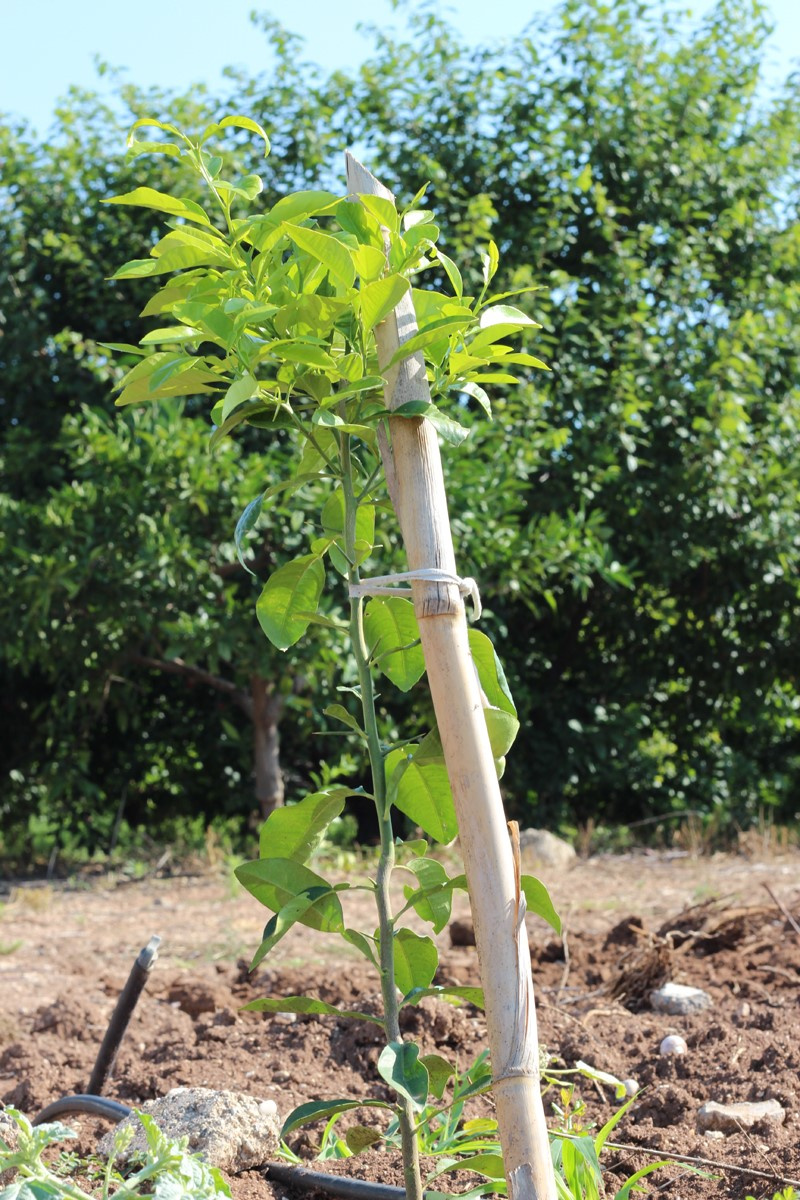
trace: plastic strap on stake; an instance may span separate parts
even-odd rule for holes
[[[470,596],[472,602],[475,621],[481,618],[482,608],[478,586],[475,580],[469,577],[462,578],[438,568],[425,568],[416,570],[372,577],[350,585],[349,596],[355,598],[366,596],[388,596],[410,593],[412,589],[402,585],[415,581],[451,584],[457,586],[462,597]]]

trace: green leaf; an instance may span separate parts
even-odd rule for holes
[[[424,656],[419,640],[419,631],[412,602],[400,597],[388,597],[369,599],[364,611],[364,628],[370,655],[382,673],[403,692],[407,691],[421,678],[425,670]]]
[[[238,558],[243,568],[255,578],[255,574],[245,563],[243,555],[243,543],[246,536],[256,525],[262,509],[264,498],[263,494],[257,497],[248,504],[237,522],[234,533],[235,545]]]
[[[481,330],[496,325],[509,324],[515,327],[525,326],[540,327],[538,323],[521,311],[513,306],[500,304],[485,308],[481,313],[479,322]]]
[[[305,632],[310,621],[308,614],[316,611],[324,584],[325,572],[321,561],[316,555],[307,555],[289,562],[272,574],[261,593],[256,608],[258,620],[268,639],[281,651],[296,643]]]
[[[428,1096],[429,1084],[428,1072],[419,1059],[419,1049],[416,1045],[406,1042],[390,1042],[380,1054],[377,1064],[378,1073],[393,1089],[408,1100],[416,1111],[421,1111],[425,1108]]]
[[[251,971],[255,969],[297,922],[328,931],[342,932],[343,920],[340,903],[332,887],[325,882],[318,886],[310,886],[304,891],[288,900],[268,922],[264,929],[261,943],[253,958],[250,967]],[[320,917],[322,901],[334,901],[334,908],[325,910],[324,916]]]
[[[429,1078],[429,1090],[437,1099],[441,1100],[448,1082],[455,1074],[455,1067],[440,1055],[434,1054],[421,1056],[420,1061],[427,1071]]]
[[[223,118],[219,123],[220,130],[231,127],[240,128],[254,133],[263,139],[265,146],[265,156],[269,154],[270,148],[270,142],[268,136],[262,127],[256,122],[250,118],[244,116],[234,115]]]
[[[202,337],[202,331],[183,325],[160,328],[151,331],[142,338],[140,344],[144,346],[174,342],[184,342],[196,340]]]
[[[189,199],[175,197],[148,187],[139,187],[130,192],[106,199],[102,203],[111,204],[123,204],[151,209],[209,226],[211,222],[207,214],[200,205]]]
[[[224,395],[221,417],[223,422],[230,414],[243,403],[257,395],[258,383],[251,374],[246,373],[231,384]]]
[[[525,896],[526,906],[527,911],[541,917],[559,936],[562,930],[561,919],[554,907],[548,891],[542,882],[531,875],[523,874],[520,880],[520,887]]]
[[[383,1135],[377,1128],[360,1125],[350,1126],[345,1133],[345,1141],[348,1148],[352,1151],[353,1155],[357,1155],[382,1140]]]
[[[274,857],[246,862],[235,869],[236,878],[259,902],[278,915],[289,902],[315,893],[313,906],[304,916],[301,923],[323,931],[340,931],[344,928],[340,901],[329,883],[323,878],[302,864],[290,859]]]
[[[269,216],[282,223],[288,221],[293,222],[311,216],[316,216],[336,206],[341,202],[341,198],[330,191],[320,190],[307,190],[294,193],[279,199],[270,211]]]
[[[438,965],[438,954],[435,944],[429,937],[419,935],[407,928],[399,928],[394,935],[395,973],[395,984],[404,995],[418,987],[426,988],[430,985]]]
[[[424,988],[414,989],[403,997],[403,1005],[416,1004],[426,997],[433,997],[448,1001],[457,1000],[469,1003],[482,1010],[485,1006],[484,994],[482,988],[457,985],[446,986],[431,986]]]
[[[460,301],[463,295],[463,280],[459,269],[454,261],[437,248],[435,252],[449,279],[456,296]]]
[[[260,831],[260,854],[262,858],[272,857],[290,859],[304,864],[320,846],[330,823],[342,812],[347,796],[354,794],[344,787],[333,787],[307,796],[298,803],[275,809],[268,817]]]
[[[500,1181],[505,1179],[503,1159],[500,1154],[484,1153],[468,1157],[461,1157],[455,1162],[449,1164],[442,1169],[442,1173],[458,1170],[471,1171],[491,1179]]]
[[[484,291],[488,286],[497,271],[499,264],[499,253],[496,244],[490,239],[486,254],[482,256]]]
[[[406,900],[421,918],[433,925],[434,933],[439,933],[449,922],[452,903],[452,887],[448,887],[450,880],[444,867],[435,859],[424,857],[408,862],[406,869],[414,873],[419,881],[419,887],[404,886],[404,893]]]
[[[359,931],[347,928],[342,932],[341,937],[350,944],[354,946],[365,958],[375,966],[379,967],[375,954],[374,943],[365,935]]]
[[[389,803],[393,803],[430,837],[445,844],[453,840],[457,834],[458,828],[447,771],[438,738],[429,735],[419,746],[394,750],[387,756],[386,767]]]
[[[381,277],[386,266],[386,257],[383,251],[374,246],[368,245],[359,245],[357,249],[352,251],[354,261],[358,275],[362,281],[371,282]]]
[[[330,548],[330,556],[332,564],[341,574],[346,576],[350,565],[345,556],[345,537],[344,533],[345,507],[344,495],[341,487],[337,487],[323,506],[321,521],[324,535],[333,542]],[[375,530],[375,509],[373,505],[362,503],[358,508],[356,517],[355,564],[359,564],[369,557],[373,546]]]
[[[399,229],[399,219],[394,202],[388,198],[374,195],[360,195],[359,199],[364,208],[375,217],[378,222],[395,235]]]
[[[490,706],[483,709],[493,756],[496,759],[503,759],[511,748],[519,730],[519,721],[515,716],[503,709]]]
[[[369,284],[362,288],[359,294],[362,323],[365,331],[370,331],[392,311],[410,288],[409,282],[403,275],[393,274]]]
[[[414,353],[442,340],[448,338],[451,334],[466,328],[472,319],[472,313],[466,315],[446,316],[434,321],[424,329],[402,343],[383,370],[388,370],[391,366]]]
[[[326,707],[323,711],[324,715],[329,716],[341,722],[356,733],[359,737],[366,741],[368,737],[357,721],[342,704],[334,704]]]
[[[404,403],[392,410],[391,416],[409,418],[422,417],[429,420],[439,434],[446,442],[458,446],[469,436],[469,430],[465,428],[449,417],[433,404],[420,400],[412,400]]]
[[[354,1010],[341,1009],[314,998],[302,996],[289,996],[281,998],[263,998],[252,1001],[242,1007],[241,1011],[262,1012],[288,1012],[312,1015],[330,1015],[374,1023],[381,1025],[382,1023],[379,1017]]]
[[[348,288],[352,288],[357,274],[350,250],[340,241],[331,235],[312,229],[298,227],[284,222],[284,231],[295,244],[322,264],[334,278]]]
[[[492,417],[491,401],[485,390],[473,381],[468,381],[464,383],[458,383],[455,385],[460,391],[469,395],[479,403],[488,417]]]
[[[282,1127],[280,1136],[282,1140],[289,1134],[303,1125],[362,1107],[374,1107],[393,1110],[393,1106],[384,1101],[370,1099],[355,1101],[351,1099],[332,1099],[321,1101],[312,1101],[302,1105],[292,1111],[286,1119]]]
[[[470,651],[477,670],[481,687],[490,705],[505,711],[513,716],[517,714],[502,665],[488,636],[474,628],[469,628],[468,635]]]

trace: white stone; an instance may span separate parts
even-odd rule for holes
[[[660,1054],[665,1056],[670,1055],[685,1055],[688,1051],[688,1047],[686,1041],[679,1035],[669,1035],[662,1040],[659,1050]]]
[[[622,1081],[622,1085],[625,1090],[625,1094],[630,1097],[636,1095],[640,1089],[640,1086],[637,1080],[630,1078]]]
[[[786,1114],[782,1106],[774,1098],[760,1102],[745,1102],[722,1105],[712,1101],[703,1104],[697,1112],[696,1123],[699,1132],[715,1131],[726,1135],[749,1129],[758,1124],[779,1125],[783,1124]]]
[[[538,865],[559,869],[568,869],[574,866],[577,860],[577,855],[574,846],[546,830],[530,828],[520,831],[520,848],[523,867]]]
[[[668,982],[658,989],[650,993],[650,1001],[654,1010],[672,1015],[685,1015],[705,1010],[712,1005],[712,998],[708,993],[699,988]]]
[[[140,1110],[151,1115],[162,1132],[171,1140],[187,1136],[190,1152],[201,1153],[207,1162],[221,1169],[235,1173],[261,1166],[273,1157],[278,1148],[280,1123],[274,1101],[254,1097],[246,1094],[202,1088],[179,1087],[170,1091],[165,1097],[144,1103]],[[121,1156],[126,1159],[136,1152],[144,1152],[147,1147],[144,1130],[133,1112],[120,1125],[134,1128],[134,1137]],[[101,1140],[99,1150],[101,1154],[110,1154],[113,1150],[114,1129]]]

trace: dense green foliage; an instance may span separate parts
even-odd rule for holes
[[[503,655],[526,732],[505,777],[511,814],[527,822],[626,821],[688,809],[743,823],[763,812],[794,820],[800,751],[798,682],[798,298],[800,262],[797,198],[800,110],[796,77],[769,98],[758,88],[766,35],[762,10],[721,2],[698,31],[675,29],[659,10],[568,0],[550,20],[510,45],[470,51],[427,9],[414,16],[414,38],[379,37],[372,57],[355,76],[325,79],[301,62],[293,39],[268,25],[275,67],[258,80],[231,77],[231,110],[249,112],[274,134],[264,197],[313,183],[339,187],[340,151],[351,143],[404,201],[428,178],[446,253],[466,262],[502,228],[503,284],[544,284],[527,309],[546,326],[536,344],[555,370],[516,391],[494,388],[496,423],[472,429],[472,449],[454,458],[449,485],[461,570],[480,580],[488,626],[503,635]],[[116,562],[105,593],[117,612],[91,617],[89,641],[70,640],[69,588],[93,586],[79,565],[98,555],[98,465],[79,466],[71,421],[83,407],[109,412],[110,368],[95,341],[135,340],[137,283],[109,284],[104,279],[138,234],[146,255],[155,227],[147,212],[103,208],[100,198],[132,188],[134,173],[119,157],[109,118],[87,97],[71,97],[50,140],[39,146],[22,130],[3,131],[0,251],[11,268],[0,280],[5,569],[2,705],[10,733],[2,763],[3,826],[31,808],[50,813],[52,778],[64,786],[63,829],[117,804],[124,778],[145,779],[151,762],[164,763],[168,788],[205,814],[250,808],[246,743],[226,746],[217,691],[137,669],[135,687],[112,686],[105,707],[96,700],[120,665],[98,631],[128,623],[165,643],[154,609],[173,586],[185,636],[173,652],[214,673],[196,619],[206,621],[214,606],[190,602],[163,564],[147,583],[121,586],[125,563]],[[131,547],[128,577],[181,542],[191,561],[209,563],[230,538],[254,465],[243,442],[242,484],[203,514],[185,498],[186,531],[158,526],[160,508],[133,469],[128,510],[119,504],[117,545]],[[250,584],[222,588],[231,652],[223,677],[245,679],[254,649]],[[127,92],[125,120],[155,111],[190,128],[206,118],[202,102]],[[174,451],[195,486],[212,493],[213,459],[200,459],[200,432]],[[168,189],[179,165],[145,158],[151,182]],[[55,529],[68,492],[79,544]],[[57,637],[36,622],[46,594],[60,624]],[[153,731],[141,743],[111,714],[123,692],[126,727]],[[302,711],[282,724],[307,743]],[[290,762],[302,776],[313,767],[306,749]],[[123,493],[128,460],[123,450],[114,469]]]

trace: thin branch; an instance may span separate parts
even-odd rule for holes
[[[773,901],[785,917],[796,933],[800,936],[800,927],[786,907],[780,899],[775,895],[768,883],[762,883],[765,889]]]
[[[703,1158],[679,1154],[668,1150],[661,1150],[640,1146],[624,1144],[607,1141],[604,1147],[634,1153],[639,1153],[656,1157],[663,1157],[667,1160],[686,1163],[770,1180],[775,1183],[787,1186],[800,1187],[800,1180],[786,1178],[773,1173]]]
[[[194,665],[190,664],[179,658],[161,659],[143,655],[132,655],[130,659],[131,663],[164,673],[186,677],[229,696],[248,716],[252,716],[252,699],[249,694],[232,681],[222,678]]]

